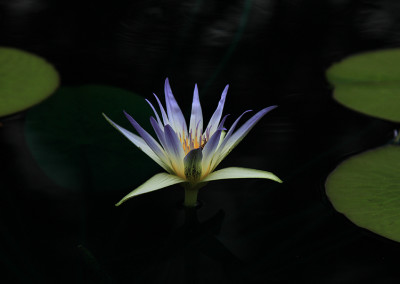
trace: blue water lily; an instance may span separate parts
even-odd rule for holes
[[[105,115],[104,116],[114,127],[164,169],[167,173],[158,173],[143,184],[132,191],[116,204],[118,206],[132,197],[176,184],[182,184],[185,189],[185,206],[191,207],[196,205],[198,190],[208,182],[215,180],[241,178],[263,178],[281,182],[280,178],[269,172],[246,168],[230,167],[214,171],[220,162],[230,153],[264,115],[277,107],[273,106],[262,109],[235,131],[238,123],[244,114],[251,110],[246,111],[236,119],[228,131],[223,127],[227,115],[222,118],[222,114],[229,85],[227,85],[222,93],[221,98],[215,111],[206,127],[204,129],[202,112],[197,85],[195,85],[190,120],[188,129],[184,116],[173,95],[169,82],[167,77],[164,90],[166,106],[165,110],[158,97],[154,94],[161,112],[161,118],[150,101],[146,100],[154,112],[155,117],[150,117],[151,124],[156,134],[158,141],[142,128],[126,111],[123,112],[140,136],[134,134],[115,123]]]

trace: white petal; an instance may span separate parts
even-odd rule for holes
[[[168,78],[166,78],[164,88],[166,105],[167,109],[168,118],[172,128],[173,128],[179,137],[179,134],[182,138],[182,139],[186,137],[187,133],[187,127],[186,122],[181,110],[176,101],[173,95],[169,82]]]
[[[217,108],[211,118],[209,122],[205,131],[205,133],[209,132],[209,137],[211,137],[217,129],[220,122],[220,121],[222,114],[229,85],[227,85],[223,91],[221,98],[218,104]]]
[[[162,115],[164,126],[168,124],[169,124],[168,116],[167,115],[163,106],[162,105],[162,104],[156,94],[153,93],[153,94],[155,97],[157,101]]]
[[[216,180],[226,179],[249,178],[257,178],[270,179],[276,181],[280,183],[282,182],[279,178],[272,173],[260,170],[236,167],[228,167],[230,168],[225,168],[214,172],[210,174],[200,182],[206,182]]]
[[[164,128],[165,146],[165,150],[170,160],[175,173],[180,176],[184,178],[184,167],[183,160],[185,155],[181,144],[175,132],[170,125],[166,125]]]
[[[154,176],[148,180],[140,186],[132,191],[116,204],[117,207],[127,200],[135,196],[153,191],[163,188],[168,187],[168,186],[184,182],[186,181],[174,175],[172,175],[165,173],[159,173]]]
[[[200,137],[202,133],[201,132],[203,128],[203,119],[201,106],[199,98],[197,83],[195,86],[192,105],[191,115],[190,119],[189,132],[194,140],[199,141]]]
[[[126,112],[124,110],[123,112],[132,125],[147,144],[150,148],[164,163],[166,166],[168,163],[168,159],[164,150],[156,140],[146,131]],[[172,172],[169,168],[168,172]]]
[[[218,144],[217,149],[221,146],[223,141],[224,141],[225,138],[227,133],[226,131],[222,131],[220,137],[219,143]]]
[[[220,141],[222,130],[217,130],[210,139],[207,143],[203,149],[202,171],[202,176],[206,175],[210,172],[211,166],[211,161],[214,155]]]
[[[167,171],[171,171],[168,165],[159,158],[141,137],[132,133],[124,128],[115,123],[110,119],[103,113],[103,115],[108,122],[121,133],[127,138],[135,145],[158,164]]]
[[[163,125],[158,114],[156,110],[149,100],[145,99],[148,104],[149,104],[153,111],[155,115],[160,128],[163,128]]]

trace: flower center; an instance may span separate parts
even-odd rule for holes
[[[182,145],[185,155],[189,153],[192,150],[200,148],[204,148],[209,139],[209,129],[206,130],[205,133],[198,135],[197,131],[199,131],[196,129],[194,136],[191,130],[187,136],[186,133],[184,129],[183,128],[182,134],[179,134],[179,139]]]
[[[202,150],[208,141],[206,137],[201,137],[198,139],[193,139],[190,134],[189,137],[185,137],[183,138],[180,136],[179,138],[186,156],[191,150],[201,148],[202,148]]]

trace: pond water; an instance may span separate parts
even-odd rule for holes
[[[62,92],[76,95],[70,100],[47,101],[27,111],[2,118],[0,130],[0,186],[2,193],[0,212],[0,259],[5,283],[390,283],[397,283],[400,278],[398,267],[399,244],[356,226],[343,215],[335,211],[325,193],[324,180],[338,164],[351,155],[388,143],[393,137],[394,123],[368,117],[345,108],[332,99],[332,88],[323,76],[327,67],[347,55],[366,50],[396,46],[399,37],[396,11],[400,8],[393,0],[374,5],[361,1],[327,1],[307,4],[302,1],[250,1],[234,2],[193,1],[182,4],[171,2],[119,1],[103,3],[60,1],[56,3],[37,0],[19,4],[2,4],[2,45],[16,47],[36,53],[51,62],[61,74],[61,88],[54,98]],[[224,114],[231,114],[227,121],[228,127],[246,109],[258,110],[277,103],[278,108],[265,116],[219,167],[239,166],[271,171],[283,180],[282,184],[260,179],[215,180],[199,191],[200,207],[192,211],[182,208],[184,190],[177,185],[136,197],[118,207],[114,206],[123,196],[156,173],[164,171],[143,154],[136,154],[136,149],[104,120],[100,113],[109,107],[114,119],[123,124],[124,97],[111,90],[109,86],[127,90],[127,95],[152,99],[152,91],[163,97],[163,83],[166,76],[170,79],[173,92],[185,114],[189,116],[194,84],[198,84],[204,115],[207,120],[215,109],[224,86],[230,84]],[[136,101],[130,98],[126,110],[137,108]],[[87,85],[98,88],[96,92],[86,95]],[[137,114],[145,125],[144,109]]]

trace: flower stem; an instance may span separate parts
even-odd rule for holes
[[[197,204],[197,198],[199,187],[194,186],[194,187],[189,186],[185,186],[184,189],[185,189],[185,193],[184,206],[187,207],[195,207]]]

